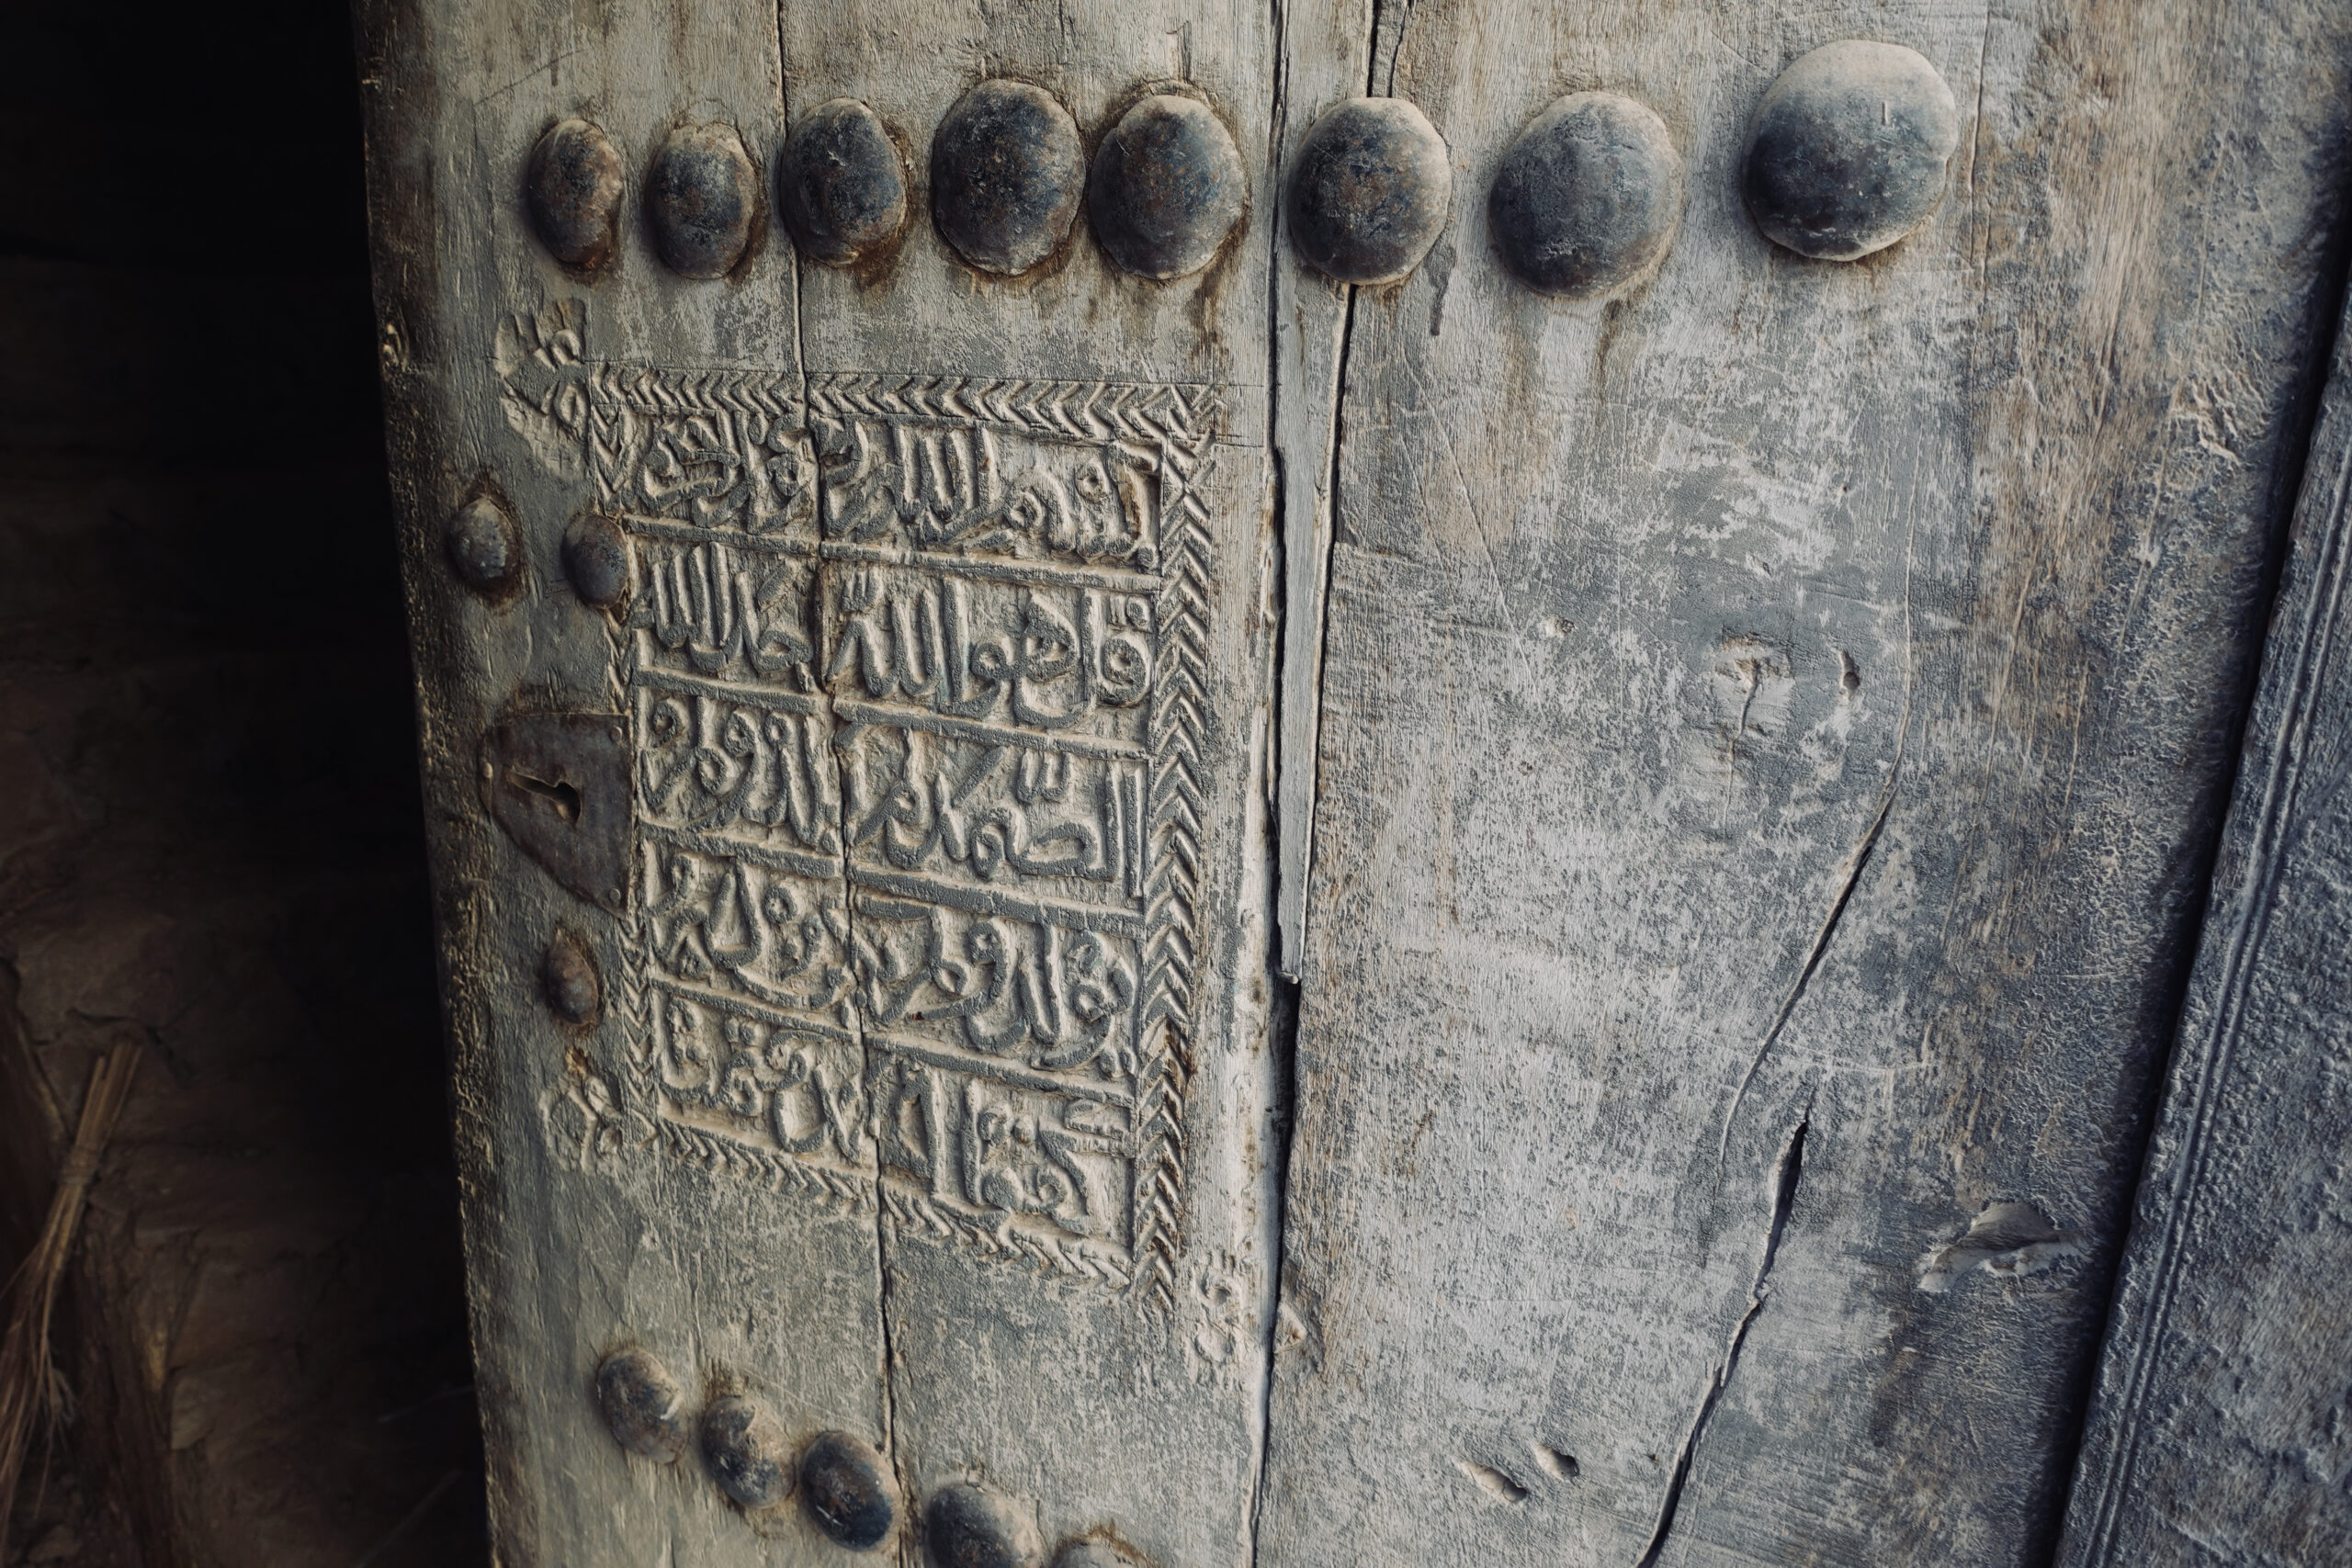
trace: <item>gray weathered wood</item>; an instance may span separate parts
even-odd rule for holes
[[[623,710],[611,676],[613,630],[571,592],[557,555],[565,525],[594,499],[591,454],[509,388],[576,378],[581,362],[798,374],[792,255],[771,236],[739,280],[707,286],[674,277],[655,258],[632,198],[615,269],[591,287],[562,274],[531,239],[520,197],[523,164],[545,125],[576,113],[600,123],[622,151],[634,199],[658,138],[680,117],[730,118],[752,146],[773,145],[784,125],[774,18],[749,6],[678,28],[664,5],[623,5],[592,20],[556,6],[414,5],[361,9],[388,416],[418,666],[419,720],[455,1066],[477,1350],[501,1559],[523,1562],[745,1559],[752,1539],[691,1457],[670,1468],[627,1457],[597,1426],[590,1379],[608,1348],[637,1341],[658,1354],[693,1393],[740,1390],[776,1404],[795,1425],[883,1430],[883,1359],[873,1213],[857,1203],[855,1175],[814,1172],[799,1191],[655,1150],[662,1123],[636,1073],[648,1000],[628,979],[631,925],[562,890],[483,810],[481,745],[493,724],[514,713]],[[441,520],[485,471],[512,502],[528,565],[514,602],[488,605],[447,569]],[[558,927],[583,937],[605,979],[605,1024],[585,1039],[570,1036],[539,999],[540,958]],[[779,1560],[814,1560],[805,1544]]]
[[[2352,1259],[2341,1164],[2352,1130],[2345,1087],[2352,1039],[2352,796],[2343,787],[2352,758],[2352,690],[2343,663],[2352,615],[2345,586],[2352,541],[2352,332],[2338,324],[2333,373],[2313,438],[2238,780],[2165,1097],[2123,1259],[2059,1559],[2064,1564],[2324,1563],[2352,1560],[2352,1510],[2344,1493],[2346,1382],[2352,1365]]]
[[[880,1448],[913,1515],[955,1483],[980,1482],[1053,1544],[1110,1530],[1162,1563],[1245,1557],[1262,1443],[1274,1213],[1269,1003],[1274,555],[1267,398],[1273,21],[1255,6],[626,4],[591,15],[541,1],[386,0],[360,6],[384,356],[456,1069],[471,1277],[501,1560],[517,1562],[788,1562],[845,1560],[793,1503],[741,1512],[693,1449],[668,1465],[659,1399],[628,1429],[652,1459],[624,1452],[601,1422],[592,1385],[602,1357],[634,1344],[669,1368],[688,1428],[719,1397],[744,1395],[775,1418],[784,1465],[829,1428]],[[1115,272],[1085,226],[1026,276],[982,275],[951,253],[925,214],[928,141],[962,93],[987,74],[1038,83],[1093,137],[1146,90],[1199,95],[1243,150],[1249,215],[1205,271],[1161,284]],[[908,152],[911,220],[900,242],[843,271],[798,259],[773,220],[768,173],[806,112],[842,96],[865,100]],[[761,178],[750,251],[680,277],[650,243],[643,200],[655,148],[679,126],[718,124],[739,136]],[[541,132],[573,117],[603,129],[628,172],[617,254],[592,276],[565,271],[534,235],[521,181]],[[574,1028],[547,1005],[543,955],[575,938],[601,977],[602,1016]],[[575,593],[561,545],[577,529],[623,553],[630,594],[607,615]],[[487,566],[461,581],[442,538],[456,513],[493,549],[504,509],[526,561],[511,594]],[[903,1509],[888,1551],[912,1562],[919,1528]]]
[[[1245,1560],[1260,1458],[1275,1216],[1265,961],[1270,938],[1272,604],[1266,321],[1274,203],[1268,172],[1276,89],[1272,17],[1262,6],[1157,0],[1016,8],[878,0],[849,8],[791,5],[782,14],[788,97],[797,114],[840,95],[865,99],[917,150],[978,74],[1010,74],[1045,85],[1070,110],[1090,145],[1147,89],[1198,92],[1225,122],[1250,182],[1244,226],[1203,272],[1161,283],[1123,274],[1092,240],[1082,214],[1065,252],[1027,276],[989,277],[964,265],[920,212],[889,271],[878,277],[803,265],[801,329],[820,450],[829,378],[851,388],[969,376],[1029,386],[1080,424],[1166,395],[1191,406],[1197,446],[1169,446],[1202,533],[1189,545],[1174,502],[1163,517],[1159,658],[1170,671],[1142,718],[1158,740],[1148,784],[1155,838],[1181,818],[1185,843],[1159,842],[1137,979],[1169,1017],[1165,1069],[1140,1079],[1133,1259],[1114,1286],[977,1260],[906,1220],[885,1234],[894,1451],[914,1495],[973,1476],[1035,1508],[1045,1543],[1110,1529],[1159,1563]],[[1152,440],[1141,424],[1118,434],[1131,450]]]
[[[1332,536],[1331,482],[1340,401],[1341,353],[1355,291],[1316,272],[1284,242],[1277,248],[1272,281],[1272,419],[1282,506],[1283,587],[1277,784],[1279,968],[1295,979],[1301,959],[1312,835],[1326,600]],[[1297,147],[1321,111],[1378,85],[1372,82],[1373,7],[1370,0],[1322,0],[1283,8],[1275,171],[1289,171]]]
[[[675,5],[361,0],[379,298],[501,1558],[518,1562],[823,1562],[844,1558],[791,1501],[743,1514],[694,1449],[668,1466],[616,1444],[593,1396],[600,1359],[634,1345],[671,1369],[686,1424],[729,1395],[773,1416],[784,1467],[822,1429],[877,1446],[904,1500],[889,1550],[913,1562],[924,1507],[975,1483],[1046,1552],[1114,1537],[1149,1562],[2026,1562],[2044,1557],[2221,798],[2337,233],[2352,16],[2312,0],[2244,8],[1844,3],[1798,13],[1460,3]],[[1147,94],[1194,96],[1233,136],[1249,186],[1245,219],[1202,272],[1159,283],[1121,273],[1078,220],[1020,276],[969,266],[927,217],[931,133],[988,77],[1051,94],[1090,150]],[[1760,238],[1738,195],[1747,117],[1791,60],[1848,37],[1909,44],[1941,71],[1964,123],[1946,201],[1911,238],[1853,265],[1803,260]],[[1621,92],[1659,115],[1689,174],[1681,229],[1657,270],[1605,301],[1552,301],[1511,279],[1486,233],[1486,189],[1504,149],[1557,96]],[[1305,268],[1280,237],[1280,175],[1320,111],[1367,90],[1419,105],[1452,152],[1453,220],[1406,283],[1349,290]],[[795,127],[839,97],[865,102],[906,152],[908,228],[845,269],[795,255],[767,180]],[[521,179],[541,132],[566,118],[601,126],[628,173],[617,254],[591,276],[563,269],[533,233]],[[650,243],[643,197],[659,144],[740,137],[762,192],[741,261]],[[1274,1190],[1283,1076],[1270,1026],[1274,964],[1302,979],[1289,1191]],[[584,603],[567,537],[625,562],[609,612]]]
[[[2210,848],[2314,336],[2338,209],[2349,16],[2340,7],[1907,4],[1781,9],[1460,5],[1405,11],[1393,89],[1426,108],[1457,159],[1452,243],[1401,288],[1357,299],[1345,357],[1317,803],[1262,1557],[1267,1562],[2027,1563],[2052,1550],[2083,1383]],[[1808,262],[1767,244],[1740,209],[1743,124],[1779,71],[1816,45],[1859,36],[1911,45],[1935,62],[1965,117],[1949,197],[1919,233],[1859,264]],[[1489,256],[1482,198],[1499,151],[1558,94],[1605,86],[1656,108],[1690,169],[1684,228],[1656,278],[1607,303],[1553,304],[1510,284]]]

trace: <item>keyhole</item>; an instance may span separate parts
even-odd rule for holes
[[[577,823],[581,811],[581,795],[576,787],[567,783],[544,781],[515,771],[509,775],[510,784],[519,791],[546,800],[562,821],[568,824]]]

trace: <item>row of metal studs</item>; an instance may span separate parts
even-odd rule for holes
[[[1248,183],[1233,137],[1205,103],[1172,93],[1151,94],[1128,108],[1097,148],[1089,177],[1075,120],[1049,93],[1029,83],[998,78],[977,85],[953,107],[933,137],[929,167],[933,220],[944,238],[975,269],[1009,276],[1030,270],[1064,245],[1083,195],[1094,237],[1119,267],[1143,277],[1165,281],[1204,268],[1241,220]],[[777,214],[800,254],[825,265],[851,266],[888,252],[905,227],[909,163],[887,128],[865,103],[837,98],[806,117],[778,161],[775,183]],[[666,134],[647,173],[643,209],[655,249],[671,270],[694,280],[727,276],[748,256],[760,214],[759,177],[737,131],[726,124],[681,125]],[[582,274],[602,271],[616,255],[627,183],[621,157],[601,128],[574,118],[550,127],[533,148],[525,176],[525,200],[538,237],[559,262]]]
[[[808,1523],[830,1540],[849,1551],[874,1551],[888,1541],[899,1528],[902,1504],[898,1483],[885,1456],[861,1438],[836,1430],[819,1433],[795,1455],[792,1443],[773,1414],[747,1395],[728,1393],[713,1399],[691,1430],[684,1388],[659,1358],[640,1346],[624,1345],[605,1354],[594,1374],[595,1403],[608,1430],[622,1449],[660,1463],[674,1463],[693,1442],[718,1489],[748,1513],[778,1507],[797,1493]],[[1046,1556],[1035,1523],[1010,1497],[980,1483],[961,1482],[940,1488],[922,1509],[923,1552],[934,1567],[1039,1568]],[[1136,1568],[1135,1558],[1100,1536],[1065,1540],[1052,1561],[1055,1568]]]
[[[1102,141],[1087,174],[1075,120],[1049,93],[1029,83],[998,78],[977,85],[952,107],[933,137],[930,163],[932,219],[944,239],[974,268],[1011,276],[1033,268],[1063,247],[1083,196],[1094,238],[1120,268],[1150,280],[1180,278],[1206,267],[1241,220],[1248,183],[1232,135],[1205,103],[1170,92],[1150,95],[1128,108]],[[1808,257],[1850,261],[1890,245],[1922,224],[1940,199],[1959,124],[1953,95],[1928,60],[1899,45],[1849,39],[1816,49],[1790,66],[1763,96],[1750,127],[1741,181],[1747,209],[1769,238]],[[1488,193],[1489,229],[1505,266],[1531,288],[1575,299],[1611,292],[1649,269],[1667,250],[1684,203],[1684,166],[1662,121],[1644,104],[1613,93],[1579,93],[1555,101],[1507,149]],[[1433,246],[1451,208],[1451,165],[1445,144],[1417,106],[1395,97],[1352,99],[1323,113],[1304,141],[1286,191],[1287,228],[1303,260],[1340,282],[1381,286],[1408,276]],[[865,103],[837,98],[807,116],[778,163],[776,210],[798,251],[820,264],[847,267],[887,253],[904,230],[909,165],[891,132]],[[648,173],[644,207],[657,253],[679,276],[704,280],[730,274],[747,256],[760,214],[759,178],[737,132],[726,124],[685,124],[667,134]],[[620,156],[600,128],[575,118],[550,127],[531,152],[524,190],[536,231],[559,263],[593,275],[616,254],[626,181]]]

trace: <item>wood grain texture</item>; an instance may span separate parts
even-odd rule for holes
[[[1283,233],[1278,233],[1272,281],[1272,421],[1282,519],[1282,626],[1277,774],[1279,967],[1295,980],[1301,962],[1311,852],[1328,583],[1332,539],[1332,482],[1340,412],[1342,351],[1355,292],[1304,265]],[[1374,8],[1370,0],[1314,0],[1280,7],[1278,122],[1273,134],[1275,181],[1291,170],[1296,151],[1321,111],[1378,85],[1373,80]],[[1270,201],[1281,228],[1281,202]]]
[[[840,1556],[788,1517],[754,1527],[727,1503],[692,1454],[670,1467],[627,1456],[603,1430],[589,1392],[597,1359],[617,1342],[645,1344],[687,1385],[694,1413],[712,1393],[749,1392],[795,1427],[883,1430],[883,1358],[874,1214],[652,1154],[653,1108],[631,1089],[622,925],[560,888],[483,811],[480,746],[492,725],[515,712],[616,711],[605,622],[571,592],[558,558],[564,527],[590,500],[580,461],[511,408],[503,374],[562,329],[579,352],[615,363],[798,371],[792,257],[771,231],[739,277],[704,285],[675,278],[655,257],[636,202],[657,141],[679,118],[728,118],[764,161],[785,123],[774,14],[756,6],[698,12],[690,28],[667,6],[363,6],[363,72],[370,106],[370,184],[392,465],[418,669],[419,727],[454,1061],[469,1279],[500,1562],[829,1562]],[[601,124],[621,150],[631,185],[618,264],[592,286],[562,273],[530,237],[520,171],[544,127],[575,113]],[[517,599],[487,605],[446,569],[440,521],[485,471],[511,501],[528,561]],[[584,1040],[567,1034],[539,998],[540,957],[559,925],[582,933],[606,983],[605,1023]]]
[[[1359,299],[1347,348],[1314,850],[1262,1560],[1272,1562],[2026,1563],[2052,1550],[2083,1385],[2211,843],[2313,342],[2340,195],[2347,31],[2340,8],[1944,5],[1544,8],[1418,5],[1402,17],[1395,90],[1424,107],[1457,158],[1452,243],[1400,288]],[[1947,201],[1920,233],[1861,265],[1810,263],[1768,246],[1741,212],[1736,180],[1746,115],[1789,61],[1844,36],[1906,43],[1938,65],[1967,118]],[[1657,110],[1690,169],[1685,227],[1656,279],[1609,303],[1555,306],[1507,284],[1481,230],[1493,159],[1555,96],[1589,87],[1626,93]]]
[[[2314,434],[2239,776],[2157,1127],[2125,1250],[2058,1561],[2068,1565],[2340,1562],[2352,1557],[2352,1511],[2345,1501],[2345,1368],[2352,1359],[2352,1263],[2346,1252],[2342,1153],[2352,1134],[2344,1085],[2352,1040],[2351,801],[2344,787],[2352,745],[2344,646],[2352,626],[2345,582],[2352,547],[2352,332],[2338,324],[2333,372]]]
[[[913,1512],[954,1483],[983,1482],[1054,1544],[1106,1530],[1167,1564],[1246,1557],[1261,1451],[1275,1219],[1268,1006],[1274,584],[1267,399],[1272,21],[1257,7],[444,5],[361,6],[385,367],[412,611],[499,1555],[511,1563],[848,1562],[791,1504],[743,1515],[691,1452],[671,1467],[623,1454],[596,1417],[590,1374],[615,1345],[650,1348],[685,1387],[689,1419],[724,1394],[755,1400],[795,1449],[831,1428],[880,1448]],[[1054,93],[1091,141],[1147,90],[1200,96],[1244,149],[1249,213],[1204,272],[1164,285],[1116,273],[1084,228],[1021,277],[975,273],[933,231],[925,185],[930,132],[974,82],[1004,74]],[[803,262],[773,222],[767,177],[799,117],[840,96],[868,102],[907,153],[911,221],[900,241],[849,271]],[[687,123],[731,128],[762,175],[750,252],[724,278],[687,283],[662,265],[640,202],[654,147]],[[531,233],[519,184],[535,140],[567,117],[601,126],[629,172],[618,258],[591,277],[559,269]],[[512,598],[469,591],[442,558],[442,518],[488,494],[512,513],[527,563]],[[605,987],[601,1022],[568,1032],[539,997],[540,956],[561,930],[584,941]],[[589,515],[631,560],[632,596],[609,617],[571,592],[559,544]],[[596,886],[571,840],[609,798],[628,799],[626,886]],[[560,772],[618,756],[628,780],[562,797]],[[919,1529],[903,1515],[884,1556],[918,1561]]]
[[[1196,554],[1165,547],[1158,570],[1172,582],[1158,658],[1169,660],[1187,639],[1193,671],[1148,721],[1170,746],[1151,767],[1151,796],[1197,829],[1150,897],[1151,919],[1190,919],[1187,929],[1154,927],[1140,980],[1182,986],[1169,1071],[1148,1083],[1134,1115],[1164,1134],[1167,1161],[1139,1166],[1134,1279],[1116,1292],[973,1260],[916,1225],[897,1226],[885,1239],[893,1454],[911,1496],[979,1479],[1035,1513],[1045,1544],[1109,1529],[1159,1563],[1244,1561],[1261,1453],[1276,1212],[1271,1129],[1274,1071],[1267,1032],[1274,608],[1268,404],[1267,291],[1275,209],[1269,168],[1279,87],[1270,13],[1259,6],[1154,1],[1036,7],[879,0],[848,8],[790,5],[782,11],[787,96],[795,117],[837,96],[867,101],[913,152],[917,218],[888,268],[856,272],[801,265],[802,334],[820,440],[831,378],[877,387],[910,379],[909,407],[943,376],[1057,388],[1038,408],[1110,411],[1162,387],[1196,407],[1206,443],[1184,461],[1202,527]],[[1250,186],[1242,224],[1203,272],[1165,283],[1124,274],[1093,241],[1082,214],[1065,247],[1027,275],[998,278],[967,267],[922,215],[930,132],[976,81],[1001,75],[1041,85],[1072,113],[1088,149],[1147,91],[1174,91],[1204,99],[1239,147]]]

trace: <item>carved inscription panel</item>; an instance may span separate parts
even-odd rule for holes
[[[622,928],[632,1086],[664,1153],[833,1201],[880,1206],[904,1235],[953,1241],[1114,1285],[1172,1273],[1202,834],[1209,521],[1193,486],[1209,449],[1209,393],[1199,388],[763,375],[626,367],[583,358],[575,323],[562,314],[514,327],[503,353],[509,418],[547,456],[592,482],[582,508],[616,524],[628,553],[628,596],[610,615],[609,691],[632,737],[633,871]]]

